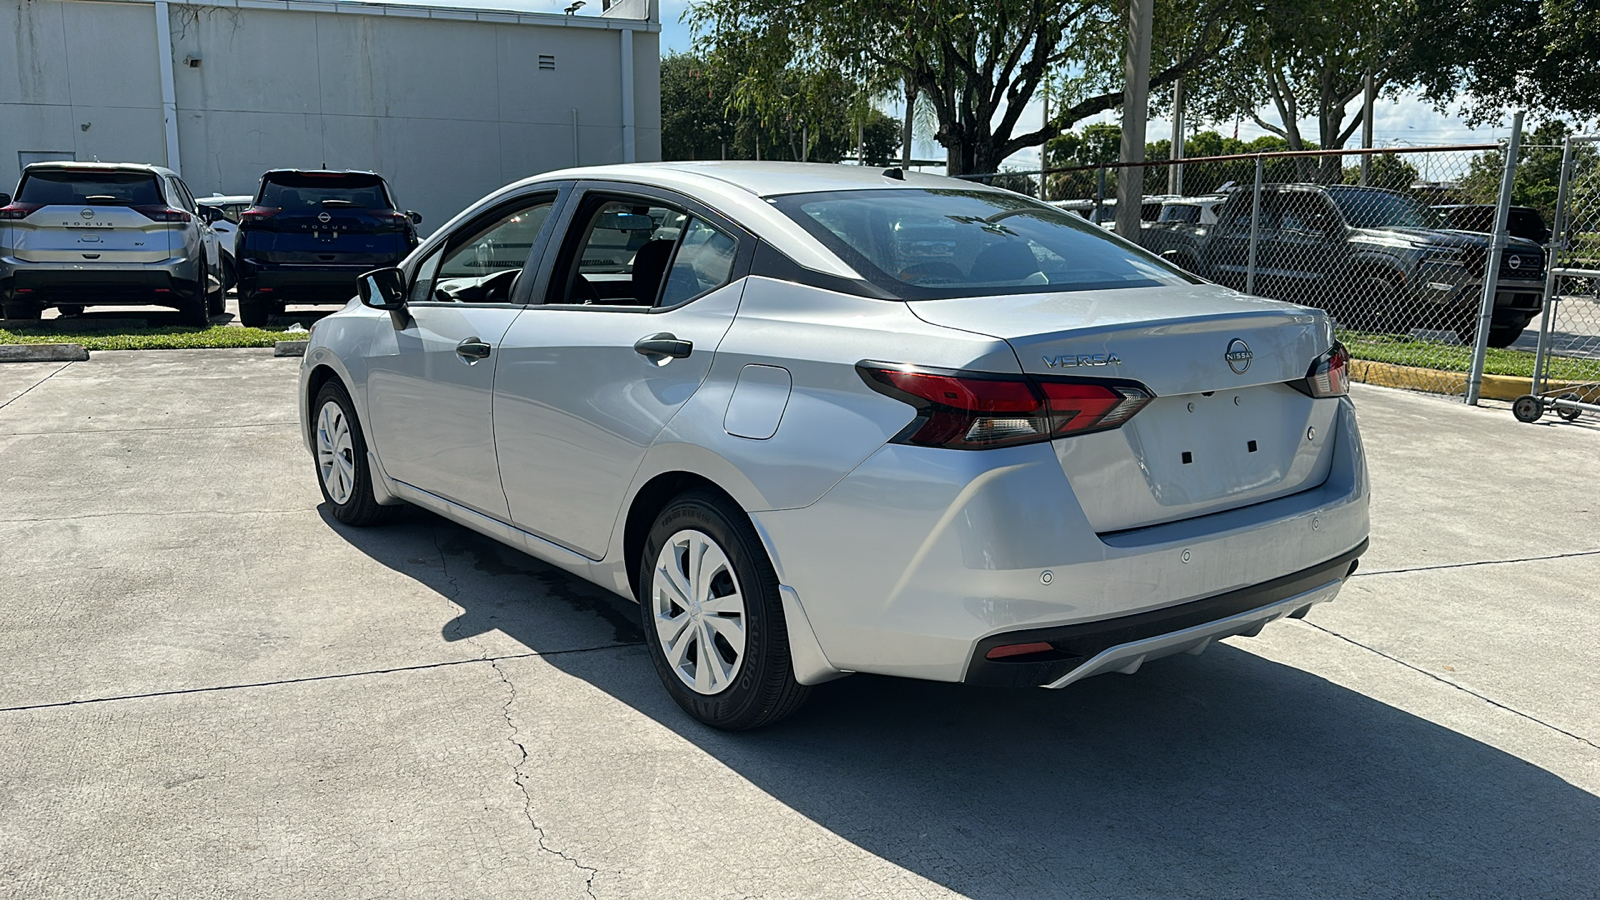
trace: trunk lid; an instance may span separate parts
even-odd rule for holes
[[[1286,383],[1303,379],[1314,360],[1333,345],[1331,327],[1321,311],[1243,295],[1210,284],[1051,294],[1031,294],[910,302],[911,311],[930,323],[1004,339],[1015,349],[1024,371],[1034,375],[1137,380],[1156,398],[1119,429],[1058,439],[1053,444],[1073,491],[1096,531],[1103,533],[1153,525],[1265,501],[1321,485],[1329,471],[1336,400],[1313,400]]]

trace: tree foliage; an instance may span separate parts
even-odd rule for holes
[[[870,98],[910,82],[938,116],[935,139],[946,148],[950,174],[994,172],[1011,153],[1042,144],[1079,120],[1121,105],[1122,3],[1115,0],[702,0],[691,5],[687,15],[696,33],[697,48],[734,78],[733,106],[768,119],[792,101],[790,85],[812,73],[839,74]],[[1234,0],[1158,0],[1152,86],[1158,88],[1216,56],[1230,41],[1226,27]],[[1039,127],[1022,122],[1025,108],[1048,78],[1071,69],[1051,82],[1057,102],[1052,121]]]
[[[852,122],[861,121],[868,165],[890,165],[900,138],[898,122],[874,108],[858,109],[855,89],[837,76],[815,75],[806,84],[790,86],[790,105],[767,107],[768,116],[740,110],[733,101],[737,83],[730,71],[693,54],[672,53],[661,62],[662,120],[662,157],[667,160],[714,159],[755,159],[836,162],[857,152],[857,134]]]
[[[1538,118],[1566,115],[1582,120],[1600,117],[1600,10],[1592,0],[1415,0],[1403,27],[1412,37],[1397,73],[1420,86],[1423,95],[1444,109],[1464,96],[1467,120],[1474,124],[1501,120],[1508,109],[1521,108]]]

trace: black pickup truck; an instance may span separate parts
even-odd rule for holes
[[[1402,192],[1345,185],[1278,184],[1263,186],[1256,249],[1254,293],[1325,309],[1343,326],[1382,331],[1425,329],[1454,332],[1465,343],[1475,336],[1484,272],[1492,240],[1487,235],[1443,228],[1431,209]],[[1528,239],[1512,238],[1501,259],[1488,344],[1495,347],[1509,346],[1541,311],[1545,261],[1542,246]],[[1195,259],[1174,260],[1203,276],[1241,291],[1246,288],[1252,213],[1252,190],[1232,189],[1217,212],[1217,224],[1194,229]]]

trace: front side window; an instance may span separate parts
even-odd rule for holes
[[[964,189],[891,189],[788,195],[771,202],[869,280],[903,300],[995,294],[1030,293],[1190,284],[1196,280],[1144,252],[1125,246],[1082,219],[1020,195]]]
[[[1438,222],[1431,209],[1409,196],[1381,190],[1367,189],[1337,189],[1330,192],[1333,201],[1347,222],[1354,228],[1413,228],[1430,229],[1438,227]]]
[[[545,196],[510,210],[490,214],[488,219],[469,224],[447,243],[443,252],[431,255],[418,269],[418,282],[432,281],[432,289],[425,297],[438,302],[509,302],[512,286],[525,265],[553,208],[555,197]]]

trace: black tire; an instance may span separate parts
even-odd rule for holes
[[[1539,397],[1531,395],[1523,395],[1513,402],[1513,415],[1519,422],[1528,423],[1534,423],[1542,416],[1544,409],[1543,401]]]
[[[219,265],[217,275],[217,285],[215,291],[207,291],[207,309],[208,317],[225,314],[226,308],[227,277],[224,267]],[[206,281],[207,289],[210,285],[210,278],[208,274]]]
[[[1556,414],[1565,421],[1576,421],[1582,413],[1582,409],[1567,407],[1559,407],[1555,409]],[[1580,398],[1577,394],[1564,394],[1560,399],[1572,402],[1579,402]]]
[[[42,313],[42,306],[36,303],[25,301],[7,301],[0,307],[3,311],[5,319],[12,321],[37,321],[41,319]]]
[[[240,321],[243,326],[260,328],[268,326],[272,311],[272,303],[261,299],[257,294],[241,294],[239,298]]]
[[[639,611],[647,648],[659,676],[668,693],[689,715],[709,726],[728,731],[750,730],[776,722],[798,709],[810,692],[795,680],[777,576],[747,516],[727,500],[709,491],[690,491],[673,500],[658,515],[648,534],[639,566]],[[657,571],[657,561],[670,540],[683,535],[706,537],[721,552],[733,579],[721,570],[703,581],[708,600],[725,596],[734,584],[741,599],[744,646],[724,687],[713,692],[696,690],[670,661],[657,625],[656,592],[661,591],[668,615],[677,607],[689,621],[680,627],[680,641],[691,644],[687,629],[700,626],[701,617],[727,619],[727,612],[692,612],[671,597],[680,596]],[[729,646],[718,628],[705,627],[696,633],[713,636],[708,640],[692,639],[694,666],[696,678],[705,666],[704,650],[717,654],[716,663],[728,664]]]
[[[209,269],[207,261],[202,256],[198,271],[198,279],[191,293],[180,300],[179,313],[184,325],[205,328],[210,326]]]
[[[1523,333],[1526,326],[1518,326],[1514,327],[1490,328],[1487,344],[1491,348],[1503,349],[1512,345]]]
[[[314,450],[314,466],[319,486],[334,517],[345,524],[360,528],[390,521],[402,507],[378,505],[373,489],[364,436],[351,399],[341,383],[331,379],[318,392],[310,410]],[[349,482],[349,493],[342,502],[336,498],[343,490],[330,491],[329,482],[334,476],[324,472],[324,462],[331,462],[338,466],[337,458],[344,461]],[[325,428],[322,415],[324,407],[335,406],[347,432],[348,442],[338,440],[337,427]],[[332,460],[324,456],[323,449],[330,447]]]
[[[1416,315],[1414,310],[1407,309],[1408,301],[1401,290],[1387,273],[1368,271],[1360,276],[1353,292],[1354,298],[1347,309],[1342,303],[1329,304],[1334,307],[1330,312],[1340,324],[1365,330],[1396,331],[1409,329]]]
[[[73,316],[82,315],[85,309],[84,305],[80,304],[58,304],[56,308],[59,316]]]

